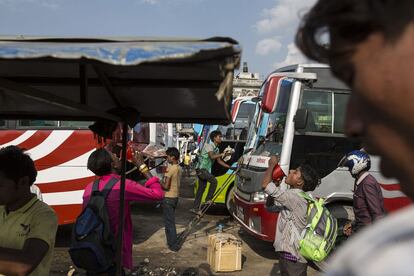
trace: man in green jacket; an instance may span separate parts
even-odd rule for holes
[[[209,189],[206,198],[206,203],[210,203],[212,199],[217,186],[217,181],[214,175],[211,174],[211,169],[214,161],[216,161],[223,167],[229,168],[231,167],[222,160],[226,153],[219,153],[219,149],[218,147],[222,140],[222,132],[215,130],[217,131],[212,131],[209,137],[212,143],[206,143],[203,148],[199,157],[199,162],[196,169],[197,174],[199,181],[198,180],[199,186],[195,198],[193,207],[190,211],[197,213],[199,211],[201,202],[202,196],[206,188],[208,181],[210,184]]]

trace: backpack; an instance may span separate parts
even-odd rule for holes
[[[77,218],[72,231],[71,242],[69,253],[74,264],[78,267],[84,269],[89,272],[100,273],[106,271],[114,265],[115,253],[115,241],[110,229],[109,219],[106,204],[106,199],[113,187],[119,180],[115,178],[111,178],[102,191],[99,191],[99,178],[94,182],[90,199],[86,207]]]
[[[333,247],[334,247],[337,235],[337,220],[329,211],[325,206],[324,199],[321,198],[317,200],[305,192],[300,192],[299,195],[308,201],[307,213],[307,224],[304,230],[303,230],[301,238],[299,242],[299,251],[302,256],[309,260],[319,262],[324,260],[329,254]]]

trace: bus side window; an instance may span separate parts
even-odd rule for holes
[[[228,140],[232,140],[234,139],[233,134],[233,128],[229,127],[230,128],[227,128],[225,135],[225,139]]]
[[[347,104],[349,100],[350,94],[346,94],[336,93],[334,95],[334,133],[338,133],[343,134],[344,132],[344,126],[346,110]]]
[[[248,128],[246,127],[244,127],[241,131],[240,133],[239,140],[247,140],[248,132]]]
[[[60,128],[67,128],[84,129],[88,129],[88,128],[92,123],[93,125],[93,121],[60,121]]]
[[[150,140],[149,127],[149,123],[138,123],[134,126],[133,130],[134,132],[133,137],[133,141],[139,144],[149,144]]]
[[[57,127],[58,125],[58,121],[46,120],[22,120],[18,121],[18,126],[21,127]]]
[[[0,128],[5,128],[6,126],[6,121],[4,120],[0,120]]]
[[[308,90],[304,90],[303,94],[301,107],[308,109],[309,113],[308,123],[305,131],[315,132],[332,133],[332,92],[322,91]]]

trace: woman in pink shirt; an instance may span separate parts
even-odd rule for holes
[[[140,170],[147,179],[145,186],[132,180],[126,179],[125,188],[125,217],[123,237],[122,259],[123,267],[130,270],[133,267],[132,262],[132,235],[133,229],[129,202],[136,201],[162,200],[164,195],[157,177],[152,177],[144,163],[141,155],[135,154],[133,157],[133,162]],[[117,172],[120,167],[120,162],[116,155],[103,148],[100,148],[93,152],[89,157],[87,166],[94,174],[100,178],[99,190],[102,190],[108,181],[112,178],[120,179],[114,186],[109,194],[106,202],[107,206],[110,225],[113,234],[116,237],[118,229],[119,206],[120,194],[120,181],[121,177]],[[83,196],[83,208],[85,208],[90,198],[93,182],[85,188]]]

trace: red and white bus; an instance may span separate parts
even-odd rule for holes
[[[87,127],[93,122],[71,121],[27,120],[0,120],[0,148],[10,145],[15,145],[26,150],[33,160],[38,171],[37,179],[35,183],[41,191],[43,200],[55,210],[58,216],[59,225],[73,223],[81,211],[82,197],[85,186],[94,179],[94,174],[86,168],[89,155],[98,147],[103,146]],[[150,143],[157,144],[161,143],[168,145],[167,141],[163,142],[161,138],[171,140],[170,134],[156,133],[164,126],[152,123],[144,123],[134,128],[140,132],[134,132],[133,140],[145,146]]]

